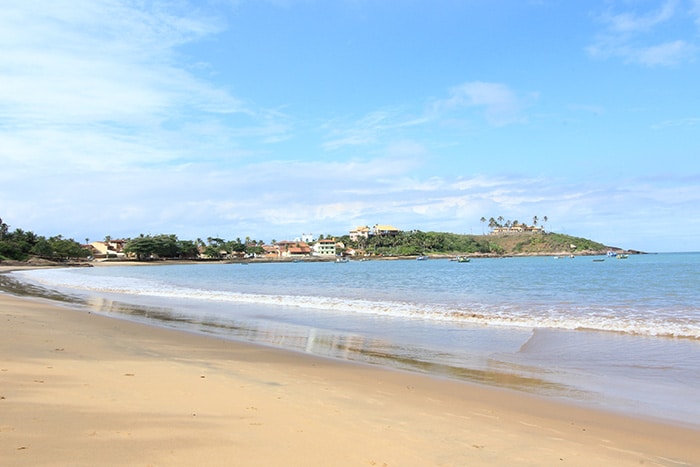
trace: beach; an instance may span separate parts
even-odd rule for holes
[[[700,465],[699,431],[690,428],[584,408],[513,391],[308,355],[135,323],[43,301],[2,294],[0,298],[0,343],[3,357],[0,366],[0,452],[5,466],[35,465],[389,465]]]

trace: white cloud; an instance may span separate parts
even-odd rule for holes
[[[689,61],[696,55],[698,48],[694,45],[682,40],[673,41],[644,47],[631,45],[626,43],[620,44],[602,43],[592,46],[588,49],[589,53],[594,57],[606,58],[611,57],[617,57],[622,59],[627,63],[635,63],[647,66],[664,66],[675,65]]]
[[[178,2],[156,2],[96,0],[72,1],[4,1],[0,17],[0,37],[7,46],[0,48],[0,156],[8,168],[19,171],[30,165],[35,172],[104,171],[124,170],[147,164],[177,163],[185,157],[198,158],[205,151],[206,159],[246,153],[237,149],[236,141],[251,137],[267,143],[286,139],[290,124],[280,112],[251,108],[225,90],[199,78],[179,54],[178,47],[217,33],[223,28],[220,22]],[[236,114],[241,123],[233,130],[224,120]]]
[[[632,33],[648,31],[658,25],[669,20],[674,16],[678,2],[677,0],[667,0],[662,4],[658,10],[641,13],[627,12],[615,14],[607,13],[603,15],[603,21],[607,23],[613,32],[622,33]]]
[[[667,189],[659,189],[659,181],[621,180],[613,186],[593,182],[577,185],[562,180],[525,177],[423,177],[395,172],[400,165],[388,159],[346,162],[267,162],[230,169],[194,164],[181,168],[146,168],[125,172],[106,173],[98,177],[70,176],[47,185],[46,179],[28,177],[9,181],[0,185],[0,196],[12,209],[3,209],[2,218],[11,225],[21,218],[21,227],[42,234],[60,233],[75,238],[113,236],[135,236],[141,233],[175,233],[181,238],[250,236],[266,240],[291,238],[305,232],[341,235],[357,225],[388,223],[403,229],[437,230],[464,233],[481,233],[483,226],[479,219],[500,216],[529,223],[534,215],[549,217],[548,228],[630,248],[651,249],[647,245],[623,244],[625,231],[648,231],[648,217],[671,226],[678,221],[667,207],[687,206],[690,213],[698,202],[697,179],[666,180]],[[639,204],[655,214],[639,214]],[[91,222],[85,223],[87,212]]]
[[[648,66],[665,65],[672,65],[680,63],[690,59],[696,54],[696,47],[681,40],[676,41],[668,42],[636,50],[630,52],[629,57],[632,60]]]
[[[504,84],[476,81],[464,83],[451,89],[447,98],[435,101],[432,106],[432,111],[438,115],[454,113],[464,109],[475,108],[482,109],[488,123],[498,126],[523,121],[524,117],[521,112],[526,104],[526,100],[518,97],[514,91]]]
[[[679,7],[680,2],[676,0],[667,0],[656,9],[642,12],[630,11],[619,13],[606,12],[599,17],[600,21],[606,28],[598,34],[594,42],[585,49],[593,58],[619,58],[628,63],[636,63],[647,66],[666,66],[675,65],[693,60],[697,54],[698,47],[695,43],[695,36],[679,37],[684,28],[671,26],[671,22],[681,26],[694,18],[700,26],[700,8],[696,0],[690,10]]]
[[[661,129],[675,127],[692,127],[700,125],[700,118],[696,117],[692,117],[690,118],[679,119],[673,120],[666,120],[652,126],[652,128],[657,129]]]
[[[173,102],[177,97],[192,96],[193,105],[221,108],[224,96],[194,79],[174,65],[173,47],[218,31],[211,24],[194,16],[178,17],[153,7],[151,11],[138,10],[128,2],[95,1],[75,2],[38,2],[3,4],[4,13],[0,17],[1,30],[12,46],[1,50],[3,100],[18,117],[40,118],[44,121],[84,121],[105,120],[120,121],[137,118],[141,115],[163,117],[164,112],[173,110]],[[224,107],[235,108],[237,103],[230,100]]]
[[[695,22],[698,27],[700,27],[700,0],[692,0],[691,3],[690,14],[695,18]]]
[[[399,109],[385,108],[370,112],[358,120],[349,123],[336,120],[327,122],[320,128],[328,133],[327,140],[322,146],[323,150],[331,151],[350,146],[358,146],[371,144],[379,142],[388,134],[395,134],[405,128],[420,126],[428,121],[423,117],[416,118],[406,117]]]
[[[455,118],[460,119],[465,110],[475,109],[480,113],[478,120],[485,120],[489,125],[500,126],[526,121],[522,111],[537,97],[534,93],[527,96],[519,96],[505,84],[475,81],[461,84],[450,89],[447,98],[432,101],[420,116],[407,115],[399,108],[384,108],[370,112],[359,119],[349,123],[335,120],[325,123],[321,129],[328,133],[327,140],[322,146],[323,150],[331,151],[351,146],[360,146],[383,143],[386,138],[402,138],[402,130],[409,128],[416,132],[421,128],[438,121],[444,123],[453,122]]]

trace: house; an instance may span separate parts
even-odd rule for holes
[[[390,225],[384,225],[376,224],[372,230],[371,235],[381,236],[396,235],[401,232],[400,230]]]
[[[350,231],[349,236],[352,241],[357,241],[362,238],[367,239],[370,235],[370,228],[367,226],[359,226],[355,229]]]
[[[282,252],[282,256],[287,257],[306,257],[311,255],[311,247],[305,243],[301,242],[295,246],[291,246],[286,249],[286,251]]]
[[[319,256],[336,256],[336,239],[323,239],[316,242],[313,246],[314,255]]]
[[[302,257],[311,255],[311,247],[307,243],[303,242],[281,241],[274,245],[279,248],[280,256],[285,257]]]
[[[498,226],[494,227],[489,234],[496,235],[509,234],[532,233],[543,233],[542,227],[538,226],[529,226],[525,224],[514,224],[516,225]]]
[[[123,250],[127,242],[126,240],[120,240],[99,241],[91,242],[87,247],[92,251],[94,258],[107,258],[112,257],[123,258],[126,256]]]
[[[276,258],[281,256],[280,246],[276,245],[263,245],[262,247],[264,252],[263,255],[266,258]]]

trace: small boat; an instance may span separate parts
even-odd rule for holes
[[[601,258],[603,259],[593,259],[593,262],[604,262],[605,260],[605,258]]]
[[[423,261],[428,259],[428,256],[424,255],[421,255],[416,258],[419,261]]]
[[[468,263],[470,262],[470,258],[465,257],[461,256],[458,256],[456,259],[457,262],[462,263]]]
[[[606,256],[611,257],[615,257],[616,255],[616,253],[614,251],[610,250],[606,253]]]
[[[626,259],[628,258],[628,254],[617,254],[616,258],[619,259]]]
[[[347,263],[350,261],[346,258],[337,258],[335,262],[338,263]]]

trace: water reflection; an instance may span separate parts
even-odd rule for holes
[[[86,305],[96,313],[115,314],[149,324],[156,322],[161,326],[203,333],[223,338],[282,348],[320,356],[358,362],[456,379],[522,390],[539,394],[558,395],[570,395],[574,392],[573,388],[541,378],[525,375],[529,370],[501,361],[486,360],[482,368],[473,368],[440,362],[441,356],[427,349],[408,348],[386,340],[298,325],[262,320],[224,320],[218,314],[216,319],[180,314],[174,308],[136,305],[101,297],[92,297],[86,300]]]
[[[15,295],[37,297],[77,305],[96,313],[143,323],[211,335],[216,337],[282,348],[320,356],[358,362],[456,379],[550,395],[572,395],[573,388],[541,378],[532,376],[530,370],[506,362],[487,359],[477,366],[473,360],[463,362],[465,366],[456,365],[454,355],[442,355],[429,349],[408,347],[387,340],[264,319],[249,320],[223,319],[221,315],[203,316],[182,313],[173,307],[153,306],[132,303],[100,296],[83,296],[71,295],[15,280],[6,274],[0,274],[0,291]]]
[[[6,293],[15,296],[41,298],[65,303],[78,304],[83,304],[84,300],[80,297],[73,295],[42,287],[38,285],[18,281],[8,274],[4,273],[0,273],[0,292]]]

